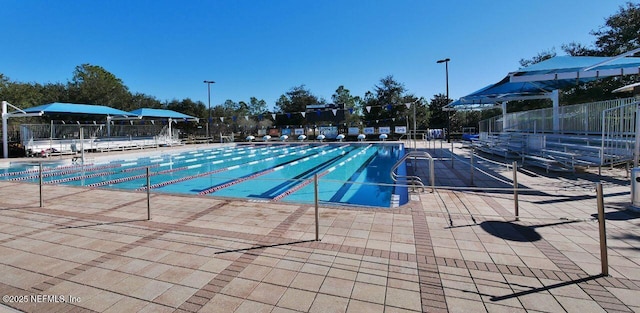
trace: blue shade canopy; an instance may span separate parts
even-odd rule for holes
[[[141,108],[130,112],[127,114],[140,116],[144,117],[163,118],[180,119],[195,120],[199,119],[191,116],[178,112],[172,110],[158,109],[145,108]]]
[[[510,82],[523,82],[559,80],[578,80],[602,78],[612,76],[617,76],[635,74],[639,74],[640,64],[640,57],[603,57],[581,56],[557,56],[510,73]]]
[[[481,109],[493,106],[500,102],[515,100],[527,100],[548,98],[549,93],[556,89],[559,89],[575,85],[575,80],[542,81],[534,82],[519,82],[515,83],[509,82],[509,75],[497,83],[487,86],[457,100],[448,105],[449,108],[464,109]]]
[[[511,73],[498,82],[480,89],[449,104],[446,108],[465,109],[480,109],[493,107],[498,103],[505,101],[539,99],[549,98],[550,93],[554,90],[570,87],[583,83],[606,77],[633,74],[638,74],[640,67],[640,58],[632,57],[611,58],[607,57],[585,57],[559,56],[532,65]]]
[[[27,113],[35,113],[42,112],[45,114],[78,114],[97,115],[120,116],[131,116],[132,114],[124,111],[109,107],[100,105],[79,104],[67,103],[60,103],[56,102],[28,108],[23,110]]]

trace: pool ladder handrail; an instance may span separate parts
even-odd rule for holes
[[[429,173],[430,183],[433,193],[435,184],[434,165],[434,160],[432,156],[428,153],[423,151],[413,151],[406,154],[395,163],[391,170],[390,175],[394,182],[397,182],[398,178],[403,178],[407,180],[407,183],[414,187],[414,191],[416,186],[419,186],[424,192],[424,185],[421,178],[417,176],[411,175],[405,176],[396,174],[397,168],[407,159],[411,157],[414,159],[414,163],[413,161],[411,165],[415,167],[416,159],[421,158],[425,158],[429,160]]]

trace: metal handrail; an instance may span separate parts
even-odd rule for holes
[[[407,180],[407,183],[413,186],[417,185],[424,190],[424,185],[421,178],[417,176],[411,175],[405,176],[396,174],[397,168],[407,159],[411,157],[415,160],[419,157],[423,157],[429,160],[430,169],[429,173],[430,177],[430,183],[433,190],[435,184],[434,167],[434,161],[432,157],[429,153],[421,151],[413,151],[406,154],[401,158],[397,161],[391,169],[390,175],[393,181],[397,182],[398,178],[402,178]],[[415,167],[415,161],[414,164]]]

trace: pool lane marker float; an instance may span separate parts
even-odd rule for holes
[[[92,171],[121,167],[132,165],[137,165],[139,160],[131,159],[124,159],[119,161],[113,161],[108,164],[94,166],[94,163],[69,165],[54,167],[43,168],[43,177],[48,177],[60,175],[65,175],[79,172]],[[27,174],[39,173],[39,169],[33,169],[31,170],[18,171],[14,172],[0,173],[0,177],[17,176]],[[82,176],[74,177],[74,179],[66,178],[55,180],[64,182],[68,181],[100,176],[107,176],[105,175],[88,174]],[[24,180],[37,179],[40,175],[32,175],[28,176],[8,179],[10,181],[20,181]],[[128,172],[135,171],[146,168],[148,166],[141,166],[137,167],[123,169],[122,172]],[[149,163],[157,163],[163,161],[162,157],[158,158],[150,158]],[[150,164],[149,167],[168,166],[174,163],[162,163],[160,164]],[[237,152],[240,154],[244,154],[248,152],[243,148],[238,148],[243,151]],[[203,154],[194,154],[198,151],[188,152],[194,156],[200,156]],[[115,163],[117,162],[129,162],[127,163]],[[109,172],[109,174],[115,174],[115,172]],[[226,152],[231,150],[225,149]],[[44,182],[46,184],[52,182]],[[205,150],[208,151],[216,151],[212,150]]]
[[[151,185],[150,188],[153,189],[163,187],[168,185],[177,183],[197,178],[231,170],[235,169],[240,167],[240,165],[234,165],[226,168],[218,169],[203,173],[187,176],[180,178]],[[262,160],[249,162],[249,164],[255,164],[255,163],[268,161],[274,159],[273,157]],[[224,160],[218,160],[211,163],[218,164],[224,162]],[[136,189],[138,191],[146,190],[146,186]],[[278,157],[283,157],[288,155],[292,155],[293,153],[282,155]],[[250,155],[246,157],[254,156]],[[315,148],[311,148],[310,150]]]
[[[257,173],[248,176],[242,177],[237,179],[220,185],[214,186],[199,192],[199,195],[204,195],[215,192],[222,189],[238,184],[245,181],[259,177],[264,175],[281,169],[288,165],[293,165],[290,163],[297,163],[301,160],[297,160],[285,165],[280,165],[273,168],[267,169]],[[276,158],[281,158],[289,155],[293,155],[298,153],[298,151],[294,151],[286,155],[281,155]],[[273,157],[262,160],[265,161],[276,159]],[[319,148],[319,146],[307,150],[307,151]],[[309,159],[308,157],[303,159]],[[340,149],[337,148],[333,150]]]
[[[107,169],[118,167],[120,165],[108,164],[106,165],[90,167],[84,166],[65,167],[70,169],[69,170],[59,171],[59,168],[51,168],[47,171],[43,171],[43,178],[55,176],[60,175],[65,175],[72,174],[80,172],[84,172],[91,171]],[[29,175],[31,176],[26,176],[7,179],[10,181],[20,181],[33,179],[37,179],[40,175]],[[38,172],[38,170],[35,171]]]
[[[272,202],[276,202],[312,183],[314,179],[307,179],[298,184],[290,189],[276,196],[271,199]],[[364,149],[342,162],[338,165],[334,166],[323,172],[318,174],[318,179],[332,172],[338,168],[342,166],[358,156],[365,153],[367,149],[368,149],[373,145],[369,145]]]
[[[28,170],[18,171],[14,172],[0,173],[0,177],[15,176],[26,174],[37,173],[39,172],[39,169],[30,169],[32,170]],[[69,169],[78,168],[82,166],[82,165],[79,165],[75,164],[73,165],[68,165],[64,166],[52,167],[43,168],[43,172],[49,172],[53,171]],[[92,163],[88,164],[83,165],[85,166],[91,166],[94,164]]]
[[[150,165],[148,166],[139,166],[139,167],[123,169],[119,171],[111,171],[82,175],[78,176],[59,179],[48,181],[44,184],[53,184],[66,182],[73,181],[90,178],[105,176],[126,172],[136,171],[144,169],[148,167],[156,167],[159,165]]]

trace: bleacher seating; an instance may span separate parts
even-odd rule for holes
[[[621,143],[619,138],[615,145],[608,145],[607,138],[603,140],[602,136],[592,135],[546,134],[540,134],[503,132],[503,133],[491,135],[483,134],[473,144],[476,149],[483,152],[508,158],[521,159],[526,164],[544,168],[548,171],[574,171],[577,167],[600,166],[614,164],[627,161],[629,157],[629,149],[623,147],[632,147],[634,143],[628,142]],[[613,146],[617,148],[609,148]]]

